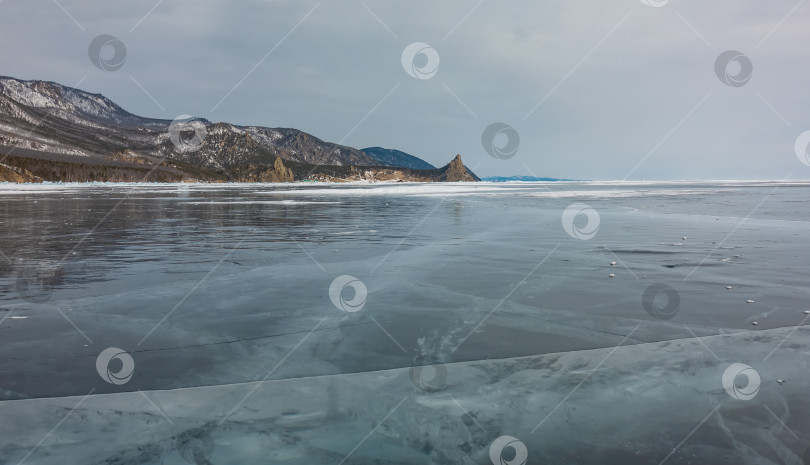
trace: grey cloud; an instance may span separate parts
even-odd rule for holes
[[[400,149],[441,165],[460,152],[466,163],[484,175],[530,174],[587,179],[622,179],[657,146],[630,179],[689,179],[810,177],[807,167],[799,163],[792,151],[794,139],[810,126],[807,109],[810,55],[806,50],[810,6],[801,6],[774,31],[796,4],[728,0],[713,2],[671,1],[662,8],[651,8],[636,0],[553,2],[485,0],[467,17],[478,1],[415,2],[325,1],[212,113],[211,108],[317,4],[313,1],[263,1],[221,2],[182,0],[163,1],[143,20],[155,3],[144,2],[59,0],[82,30],[52,0],[6,0],[0,4],[2,73],[22,78],[55,80],[71,86],[84,77],[81,88],[105,94],[135,114],[168,118],[187,113],[240,124],[295,127],[332,141],[340,141],[394,86],[399,86],[344,142],[355,147],[378,145]],[[430,43],[440,54],[441,64],[435,78],[420,81],[407,75],[399,62],[402,49],[414,41]],[[101,33],[116,35],[127,44],[127,62],[117,73],[98,70],[87,58],[87,44]],[[490,123],[503,121],[520,131],[521,150],[509,161],[491,158],[481,145],[481,133]],[[714,58],[730,48],[750,56],[755,69],[751,81],[741,88],[725,87],[714,74]],[[527,119],[526,114],[553,90],[543,104]],[[142,85],[165,111],[144,94],[132,78]],[[708,99],[673,132],[685,117],[709,94]],[[631,15],[605,40],[605,36],[627,15]]]

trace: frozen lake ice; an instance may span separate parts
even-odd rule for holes
[[[806,238],[810,232],[810,183],[725,181],[712,183],[588,183],[132,185],[0,185],[3,268],[0,334],[0,406],[3,412],[0,459],[4,463],[438,463],[521,463],[524,445],[527,463],[633,464],[637,463],[802,464],[810,441],[807,400],[808,315]]]

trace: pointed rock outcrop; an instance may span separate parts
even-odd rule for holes
[[[261,174],[260,181],[263,182],[294,182],[294,176],[292,170],[286,167],[280,157],[276,157],[273,169],[268,169]]]
[[[471,182],[480,181],[480,179],[467,168],[465,166],[462,161],[460,154],[459,154],[447,165],[440,169],[440,174],[437,181],[444,182]]]

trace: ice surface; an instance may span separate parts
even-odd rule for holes
[[[394,463],[489,463],[488,448],[498,436],[511,435],[527,444],[530,463],[659,464],[675,448],[665,463],[799,464],[807,443],[807,329],[807,285],[806,238],[810,232],[810,186],[804,183],[644,184],[577,183],[420,185],[319,184],[315,185],[89,184],[3,185],[0,249],[9,259],[0,271],[0,361],[1,463],[173,464],[178,463],[342,463]],[[721,384],[723,370],[735,363],[747,363],[762,376],[760,392],[750,402],[731,398]],[[106,383],[95,369],[98,354],[111,346],[128,352],[135,362],[133,378],[121,385]],[[576,240],[562,226],[562,212],[573,202],[585,202],[599,213],[599,229],[591,240]],[[363,282],[368,295],[360,312],[340,311],[329,296],[331,282],[345,274]],[[678,292],[681,306],[671,319],[657,319],[644,308],[643,294],[655,283],[667,284]],[[447,385],[425,390],[414,385],[411,367],[437,364],[445,366]],[[550,189],[577,195],[549,197]]]
[[[373,184],[366,187],[353,186],[344,188],[340,187],[305,189],[273,190],[265,193],[272,195],[341,196],[352,195],[399,196],[431,196],[438,197],[451,196],[504,195],[526,197],[557,198],[611,198],[708,194],[715,191],[707,189],[661,189],[651,190],[629,189],[577,189],[576,184],[522,183],[517,184],[501,183],[464,183],[442,184],[398,183],[396,184]]]
[[[68,463],[138,465],[187,463],[180,454],[210,439],[212,446],[204,463],[364,463],[451,464],[488,463],[488,447],[497,437],[507,434],[521,440],[528,447],[529,463],[626,464],[660,463],[676,446],[680,446],[666,463],[759,464],[800,464],[810,426],[806,392],[810,331],[777,329],[761,332],[508,359],[446,364],[446,379],[433,390],[421,390],[412,368],[165,391],[136,392],[3,402],[3,415],[14,420],[0,423],[1,455],[5,463],[27,462],[46,465]],[[748,401],[734,399],[725,392],[720,378],[732,362],[745,362],[758,369],[762,379],[757,397]],[[768,357],[772,350],[789,337],[791,349]]]

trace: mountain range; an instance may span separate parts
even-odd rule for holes
[[[101,94],[94,94],[53,82],[0,77],[0,181],[29,182],[42,181],[156,181],[283,182],[304,180],[343,181],[479,181],[478,177],[463,165],[460,156],[440,169],[419,158],[397,150],[374,147],[361,150],[325,141],[297,129],[243,126],[191,117],[172,120],[148,118],[132,114]]]

